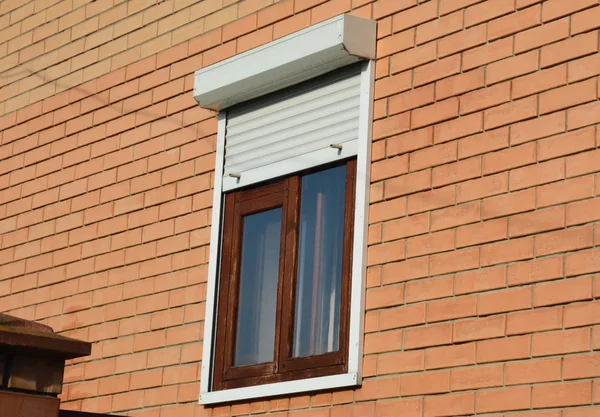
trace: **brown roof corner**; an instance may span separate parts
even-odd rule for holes
[[[55,334],[52,328],[41,324],[0,313],[0,393],[3,397],[0,402],[10,403],[20,411],[21,415],[23,405],[36,401],[42,405],[43,397],[35,399],[38,394],[56,396],[62,391],[65,360],[90,355],[92,344]],[[58,402],[52,402],[55,412],[55,416],[58,411]],[[18,395],[18,393],[27,394],[26,398]]]
[[[0,352],[9,351],[18,351],[22,353],[29,351],[44,355],[62,359],[70,359],[83,356],[88,356],[91,352],[91,343],[81,341],[56,334],[51,327],[31,321],[26,320],[0,313]]]

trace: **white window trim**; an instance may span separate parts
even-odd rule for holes
[[[225,112],[219,112],[211,230],[204,337],[200,386],[199,404],[214,404],[306,392],[356,386],[362,383],[362,374],[365,302],[369,195],[370,187],[370,170],[373,116],[374,61],[366,61],[362,63],[361,80],[360,105],[355,204],[354,233],[351,285],[348,372],[343,374],[225,390],[211,391],[212,370],[214,346],[215,308],[216,303],[221,229],[223,168],[224,154],[224,139],[226,124]]]

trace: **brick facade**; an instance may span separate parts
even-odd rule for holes
[[[600,416],[600,356],[600,274],[600,219],[600,3],[596,0],[0,0],[0,213],[0,311],[48,324],[61,334],[93,342],[92,356],[68,362],[61,407],[75,410],[154,417],[270,415],[280,417],[431,417],[449,415],[536,417]],[[200,109],[192,97],[193,71],[342,13],[349,13],[378,20],[368,264],[363,388],[206,408],[196,405],[198,397],[217,121],[214,113]]]

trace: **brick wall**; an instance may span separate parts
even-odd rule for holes
[[[600,220],[600,61],[599,44],[600,6],[598,0],[165,0],[0,0],[0,209],[0,311],[48,324],[63,334],[94,342],[92,356],[67,364],[62,408],[153,417],[270,415],[296,417],[431,417],[447,415],[542,417],[600,416],[600,348]],[[201,354],[216,130],[215,114],[198,108],[192,97],[193,71],[346,11],[378,20],[378,50],[369,239],[367,305],[363,388],[208,408],[196,405]]]

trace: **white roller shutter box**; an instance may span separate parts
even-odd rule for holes
[[[360,65],[354,65],[310,81],[255,100],[228,110],[225,141],[223,189],[226,191],[356,155],[359,129],[361,82]]]

